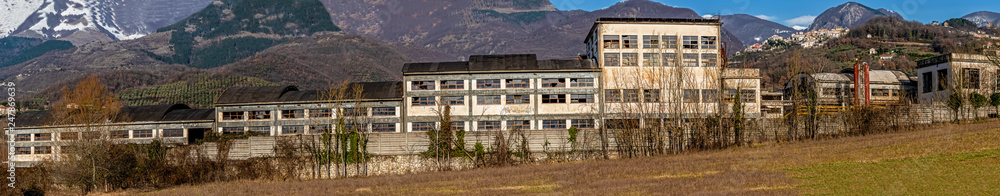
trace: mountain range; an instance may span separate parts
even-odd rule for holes
[[[863,24],[873,18],[881,16],[888,17],[893,17],[903,19],[901,15],[893,11],[882,8],[874,9],[856,2],[849,2],[832,8],[828,9],[816,17],[807,30],[812,31],[822,29],[845,28],[851,28]]]
[[[987,11],[981,11],[979,12],[975,12],[964,16],[961,18],[971,21],[975,23],[979,26],[982,27],[986,26],[991,23],[995,26],[1000,24],[1000,13],[993,12]]]
[[[736,14],[732,15],[725,15],[720,17],[723,23],[723,27],[731,32],[745,45],[751,45],[764,42],[770,37],[776,35],[783,37],[787,37],[799,31],[783,25],[746,14]]]

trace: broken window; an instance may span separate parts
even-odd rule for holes
[[[464,105],[464,96],[443,96],[442,98],[442,102],[447,105]]]
[[[530,104],[530,95],[507,95],[506,98],[506,104]]]
[[[716,49],[717,47],[716,48],[717,37],[713,36],[702,36],[701,39],[701,49]]]
[[[412,97],[411,104],[411,105],[416,106],[432,106],[436,105],[435,98],[436,97]]]
[[[948,80],[947,82],[948,76],[948,70],[946,69],[941,69],[943,70],[938,70],[938,91],[943,91],[947,89],[948,87]]]
[[[282,134],[303,134],[305,131],[304,125],[284,125],[286,126],[282,126]]]
[[[269,126],[252,126],[250,127],[249,128],[249,132],[254,134],[258,136],[270,136],[271,134],[271,127]]]
[[[242,127],[223,127],[223,134],[241,134],[244,132],[244,128]]]
[[[717,66],[717,60],[718,56],[716,54],[712,53],[705,53],[701,55],[702,58],[701,65],[707,67],[713,67]]]
[[[633,49],[638,48],[638,36],[636,35],[623,35],[622,38],[622,48],[629,49]]]
[[[617,53],[604,53],[604,66],[619,66],[621,61],[620,62],[619,54]]]
[[[698,49],[699,39],[699,37],[697,36],[683,36],[683,40],[682,45],[683,43],[683,49]]]
[[[566,103],[566,95],[564,94],[549,94],[545,95],[542,95],[542,103]]]
[[[269,119],[271,118],[270,111],[250,111],[249,114],[249,119],[254,120],[265,119]]]
[[[319,117],[331,117],[332,115],[332,110],[330,109],[310,109],[310,117],[316,118]]]
[[[546,79],[542,79],[542,87],[544,88],[548,88],[565,87],[565,79],[563,78],[544,78]]]
[[[507,79],[506,82],[506,88],[530,88],[530,80],[528,79]]]
[[[607,49],[615,49],[620,48],[620,43],[619,36],[617,35],[604,35],[603,38],[603,47]]]
[[[52,139],[52,134],[50,133],[37,133],[35,134],[34,135],[34,141],[51,141]]]
[[[617,89],[608,89],[610,90],[605,90],[605,96],[604,100],[609,103],[620,103],[621,101],[621,91]]]
[[[501,83],[500,79],[484,79],[482,80],[477,80],[477,89],[496,89],[501,87]]]
[[[310,125],[309,128],[311,133],[325,133],[328,131],[332,131],[332,125],[330,124],[322,124],[320,125]]]
[[[924,72],[926,73],[922,73],[922,75],[920,79],[923,83],[923,85],[922,89],[923,93],[928,93],[932,91],[933,83],[932,77],[933,73],[931,72]],[[1000,78],[998,78],[998,81],[1000,81]]]
[[[622,53],[622,61],[621,65],[624,66],[638,66],[638,57],[637,53]]]
[[[464,88],[464,80],[444,80],[442,81],[441,82],[441,89],[444,90],[463,90]]]
[[[282,118],[287,119],[304,118],[305,116],[304,110],[302,109],[297,109],[293,110],[283,110],[281,111],[282,115]]]
[[[644,101],[644,102],[651,103],[656,103],[660,102],[661,92],[659,89],[647,89],[643,91]]]
[[[660,66],[660,54],[654,53],[643,53],[643,66]]]
[[[635,89],[624,89],[623,91],[622,89],[623,98],[623,102],[632,103],[638,103],[640,100],[639,90]]]
[[[411,90],[433,90],[435,89],[434,85],[434,81],[412,81],[411,86]]]
[[[660,36],[656,35],[643,35],[643,48],[659,48],[660,42],[659,40]]]
[[[699,99],[699,90],[695,89],[684,89],[682,92],[683,102],[686,103],[698,103]]]
[[[595,102],[594,99],[595,96],[592,94],[572,94],[571,97],[571,103],[593,103]]]
[[[976,68],[963,68],[962,70],[963,88],[970,89],[979,89],[980,87],[980,69]]]
[[[685,53],[684,55],[683,53],[683,58],[682,62],[683,66],[693,67],[697,67],[699,58],[698,60],[699,55],[695,53]]]
[[[594,85],[594,79],[592,78],[571,78],[570,81],[570,87],[593,87]]]

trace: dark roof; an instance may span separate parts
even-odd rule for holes
[[[950,54],[945,54],[933,57],[926,59],[918,61],[917,62],[917,68],[921,68],[925,67],[939,64],[947,62],[951,60],[952,55],[949,53]]]
[[[215,102],[217,104],[253,103],[262,102],[272,102],[277,100],[288,91],[298,91],[298,88],[294,86],[287,86],[273,86],[251,87],[235,87],[225,90]]]
[[[404,74],[421,73],[460,72],[485,72],[508,71],[547,71],[570,70],[593,70],[599,68],[590,60],[537,60],[536,54],[510,54],[506,55],[474,55],[470,56],[469,61],[461,62],[439,62],[417,63],[410,63],[404,64],[402,71]]]
[[[46,111],[30,111],[21,113],[17,115],[15,120],[16,126],[25,127],[39,126],[44,125],[48,123],[52,120],[50,111],[44,110]]]
[[[130,106],[122,107],[120,111],[121,116],[128,118],[126,119],[119,118],[121,123],[125,121],[130,122],[156,121],[160,120],[168,113],[174,110],[187,109],[191,109],[187,105],[181,104],[165,104],[163,105],[135,106]]]
[[[181,121],[204,120],[215,120],[215,109],[184,109],[182,110],[175,110],[171,111],[162,117],[161,121]]]
[[[722,22],[720,19],[714,19],[692,18],[600,18],[595,21],[595,23],[608,22],[616,22],[639,23],[645,22],[656,23],[698,23],[713,24]]]
[[[241,87],[231,88],[225,91],[219,98],[220,101],[215,104],[236,104],[259,103],[284,102],[307,102],[322,101],[326,99],[319,90],[309,90],[301,91],[293,86],[286,86],[279,96],[273,97],[269,95],[276,94],[279,87],[261,87],[249,88]],[[361,99],[371,100],[376,99],[402,99],[403,83],[399,81],[385,81],[383,82],[361,82],[348,84],[348,94],[352,91],[349,89],[357,86],[362,89]],[[252,92],[263,92],[268,96],[260,96],[250,99],[233,98],[227,96],[251,96],[257,93],[243,92],[239,92],[242,90],[248,90]],[[351,95],[345,95],[344,99],[354,99]],[[273,90],[267,93],[266,89]],[[224,103],[220,100],[229,100]]]

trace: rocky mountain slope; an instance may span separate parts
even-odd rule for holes
[[[1000,13],[993,12],[987,11],[981,11],[977,12],[971,13],[962,17],[963,18],[973,22],[977,24],[978,26],[983,27],[987,26],[988,23],[992,23],[995,26],[1000,25]]]
[[[777,35],[783,37],[788,37],[798,31],[789,27],[753,16],[745,14],[736,14],[730,15],[721,16],[723,27],[731,32],[745,45],[751,45],[757,43],[761,43],[767,40],[770,36]]]
[[[807,30],[810,31],[822,29],[843,28],[851,28],[865,23],[870,19],[881,16],[898,18],[902,19],[902,16],[893,11],[882,8],[874,9],[856,2],[849,2],[844,4],[828,9],[818,16],[817,17]]]

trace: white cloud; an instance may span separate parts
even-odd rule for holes
[[[702,17],[706,19],[710,19],[714,17],[714,15],[702,15]]]
[[[778,18],[774,16],[760,15],[755,15],[755,17],[766,20],[774,20]]]
[[[796,25],[791,27],[792,29],[793,27],[793,29],[801,31],[807,29],[808,27]]]
[[[802,16],[787,20],[783,21],[788,25],[795,25],[806,26],[810,24],[815,20],[816,16],[808,15],[804,15],[806,16]]]

